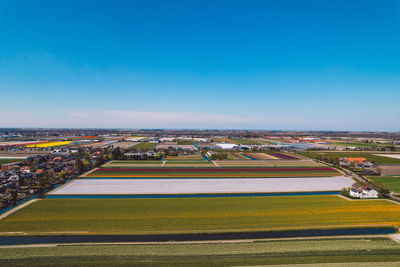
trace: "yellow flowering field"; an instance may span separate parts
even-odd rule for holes
[[[67,145],[73,142],[71,141],[57,141],[55,142],[50,142],[46,143],[36,144],[27,145],[26,147],[31,147],[31,148],[35,147],[40,148],[51,147]]]
[[[0,220],[0,232],[25,232],[29,234],[51,232],[86,231],[90,234],[99,233],[124,233],[137,234],[160,233],[175,233],[257,231],[300,229],[364,227],[378,227],[383,226],[400,227],[400,205],[384,200],[364,200],[350,201],[333,195],[326,196],[283,196],[261,197],[224,197],[170,198],[128,199],[47,199],[40,200]]]

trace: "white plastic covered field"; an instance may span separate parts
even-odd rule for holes
[[[49,195],[113,195],[126,194],[130,195],[145,194],[185,194],[230,193],[258,193],[281,192],[302,192],[325,191],[339,191],[345,187],[349,187],[354,183],[352,179],[342,176],[335,177],[294,178],[238,178],[234,179],[230,178],[206,179],[81,179],[72,181],[65,185],[50,192]]]

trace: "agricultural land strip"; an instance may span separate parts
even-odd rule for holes
[[[383,165],[379,165],[379,167],[381,170],[381,174],[387,176],[400,176],[400,164],[396,165],[390,165],[387,164]]]
[[[216,162],[222,167],[317,167],[326,166],[322,164],[315,162],[311,160],[295,160],[297,161],[289,160],[281,160],[277,161],[265,160],[257,160],[253,161],[245,160],[218,160],[214,162]]]
[[[121,233],[128,234],[206,233],[268,231],[275,230],[318,229],[360,227],[400,226],[400,206],[388,201],[377,200],[365,201],[349,201],[336,196],[285,196],[284,197],[196,198],[138,199],[43,199],[17,211],[0,221],[0,228],[2,232],[24,232],[28,234],[53,233],[75,231],[87,231],[92,234],[98,234],[102,233],[113,234]]]
[[[283,240],[248,242],[212,243],[196,243],[138,244],[98,244],[94,245],[81,244],[59,246],[55,245],[24,247],[13,246],[0,248],[0,262],[5,266],[25,266],[29,265],[48,266],[54,266],[55,261],[58,265],[71,266],[82,266],[90,264],[92,266],[108,266],[116,264],[131,266],[142,265],[161,266],[167,264],[173,266],[224,266],[277,265],[304,264],[312,262],[312,266],[350,267],[359,266],[395,266],[400,264],[400,245],[388,238],[378,237],[366,237],[368,238],[334,239],[306,239],[291,241]],[[297,265],[301,266],[311,266],[309,265]]]
[[[400,154],[374,154],[374,155],[383,157],[387,157],[396,159],[400,159]]]
[[[400,159],[387,157],[385,156],[378,156],[372,153],[362,152],[349,152],[345,151],[347,152],[299,152],[299,154],[309,157],[313,158],[324,157],[330,159],[337,159],[343,157],[351,157],[364,158],[377,164],[400,164]]]
[[[343,188],[351,186],[355,181],[347,177],[340,176],[336,177],[289,178],[239,178],[233,179],[229,178],[199,179],[101,179],[82,179],[74,180],[64,186],[51,191],[48,195],[116,195],[120,194],[124,195],[159,194],[197,194],[220,193],[260,193],[283,192],[310,192],[339,191]]]
[[[184,167],[167,168],[163,167],[155,168],[99,168],[84,177],[100,178],[101,177],[112,177],[119,178],[127,177],[137,178],[141,177],[146,178],[177,177],[188,178],[188,177],[197,178],[204,178],[221,177],[225,178],[246,177],[311,177],[336,176],[339,174],[335,169],[326,167],[283,167],[279,168],[269,167],[254,167],[240,168],[238,167],[218,168],[209,163],[211,167],[206,168]]]
[[[369,179],[370,179],[377,183],[385,186],[390,190],[394,192],[400,193],[400,176],[377,176],[370,176]]]

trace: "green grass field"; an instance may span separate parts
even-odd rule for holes
[[[195,140],[182,139],[178,139],[177,141],[178,145],[193,145],[194,141]]]
[[[388,147],[392,147],[394,145],[390,144],[372,143],[354,142],[332,142],[333,145],[341,147],[357,147],[361,149],[367,149],[372,150],[372,148],[377,149]],[[400,149],[398,146],[394,146],[395,150],[396,151],[400,151]]]
[[[377,183],[381,184],[385,186],[390,190],[394,192],[400,193],[400,176],[385,176],[381,177],[371,176],[370,179]]]
[[[309,157],[314,158],[316,158],[320,156],[325,157],[331,159],[337,159],[341,157],[363,157],[377,164],[400,164],[400,159],[390,158],[389,157],[377,156],[372,153],[358,152],[312,152],[306,151],[308,152],[299,152],[299,154]],[[375,154],[378,153],[379,155],[379,152],[374,152]]]
[[[158,144],[156,143],[143,142],[141,143],[136,145],[132,148],[139,149],[151,149],[153,148]]]
[[[14,162],[20,162],[25,160],[23,159],[0,159],[0,167],[1,165],[2,164],[6,164]]]
[[[236,156],[235,157],[233,153],[227,153],[228,157],[227,155],[227,160],[237,160],[241,159],[244,160],[248,160],[248,159]]]
[[[355,142],[332,142],[332,144],[345,147],[347,146],[364,147],[369,147],[367,148],[374,147],[384,147],[391,146],[391,144],[387,144],[373,143]]]
[[[65,245],[54,247],[30,247],[0,248],[0,262],[5,266],[63,266],[113,266],[117,265],[130,266],[240,266],[283,264],[311,264],[316,267],[318,263],[335,263],[339,265],[328,265],[331,266],[379,266],[400,266],[400,245],[387,238],[354,238],[350,239],[295,240],[290,241],[282,240],[239,243],[197,244],[127,245]],[[357,265],[349,265],[354,262]]]
[[[218,232],[280,230],[290,229],[325,228],[355,227],[362,226],[400,226],[400,205],[384,200],[351,201],[335,196],[284,196],[278,197],[186,198],[148,199],[46,199],[40,200],[0,220],[0,232],[25,232],[29,234],[43,234],[50,232],[86,231],[90,234],[97,234],[101,233],[112,234],[124,233],[129,234]]]

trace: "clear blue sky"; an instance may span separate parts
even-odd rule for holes
[[[400,131],[400,1],[323,1],[127,1],[61,1],[26,1],[0,1],[0,127],[108,127],[131,128],[216,128],[342,130],[373,130]]]

